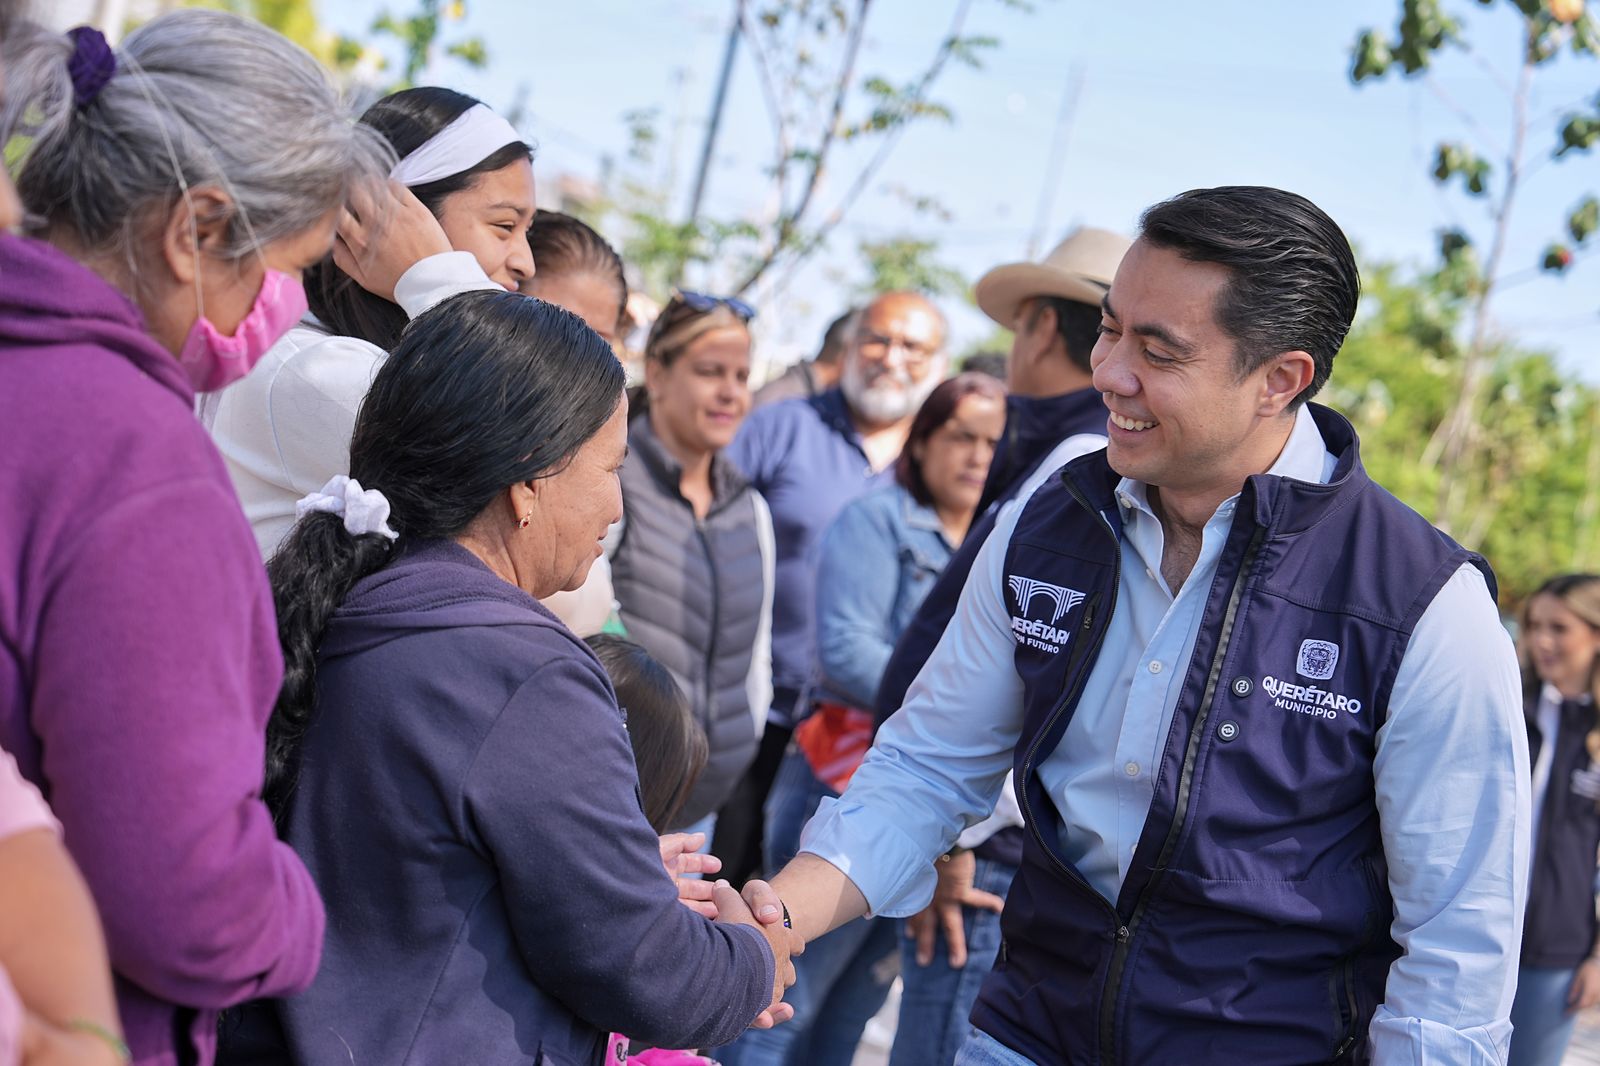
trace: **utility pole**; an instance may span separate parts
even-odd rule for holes
[[[1056,192],[1060,183],[1060,177],[1066,158],[1066,147],[1084,83],[1084,70],[1082,62],[1075,59],[1070,65],[1056,122],[1032,230],[1027,245],[1026,258],[1031,261],[1037,258],[1045,238],[1045,230],[1049,226]]]
[[[698,221],[715,144],[719,129],[739,40],[742,34],[741,28],[744,0],[735,0],[733,14],[726,41],[720,73],[708,121],[686,221],[691,225]]]

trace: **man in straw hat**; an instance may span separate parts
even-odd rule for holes
[[[1491,569],[1369,479],[1350,422],[1315,402],[1355,316],[1360,281],[1350,244],[1333,220],[1302,196],[1258,186],[1184,192],[1149,209],[1105,296],[1092,376],[1108,407],[1107,448],[1073,459],[1019,506],[1004,509],[974,563],[948,630],[839,800],[824,803],[803,834],[799,857],[770,883],[796,932],[808,940],[861,913],[912,916],[932,897],[940,855],[993,807],[1010,770],[1026,822],[1021,865],[1004,907],[1000,956],[981,989],[958,1066],[1352,1063],[1503,1063],[1527,891],[1530,772],[1516,655],[1497,614]]]
[[[994,267],[978,281],[974,291],[981,311],[1014,334],[1007,366],[1007,429],[994,457],[974,525],[899,640],[881,681],[877,708],[881,720],[899,709],[909,686],[945,632],[978,551],[993,528],[999,507],[1015,497],[1029,495],[1041,480],[1073,458],[1104,447],[1107,411],[1091,380],[1089,357],[1099,334],[1100,303],[1129,244],[1122,234],[1086,226],[1073,231],[1041,262],[1019,262]],[[963,833],[955,850],[938,864],[939,882],[932,905],[908,921],[908,939],[902,943],[902,977],[906,987],[891,1066],[948,1066],[967,1031],[983,974],[991,968],[999,948],[999,912],[1022,853],[1022,819],[1009,786],[993,816]],[[943,959],[935,941],[944,940]]]

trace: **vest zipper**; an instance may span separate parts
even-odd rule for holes
[[[1356,998],[1354,973],[1355,957],[1353,953],[1344,959],[1338,970],[1338,977],[1343,998],[1336,1011],[1337,1019],[1343,1026],[1342,1037],[1334,1052],[1334,1057],[1336,1061],[1344,1057],[1356,1041],[1359,1015]]]
[[[712,723],[715,713],[713,705],[715,694],[713,674],[720,628],[720,593],[717,566],[705,529],[704,520],[697,516],[694,520],[696,533],[706,560],[710,580],[711,612],[709,635],[705,656],[704,675],[702,680],[704,717],[703,725],[709,746],[711,741]]]
[[[1203,696],[1188,738],[1173,816],[1151,875],[1141,890],[1126,925],[1119,929],[1108,970],[1105,993],[1102,998],[1100,1034],[1101,1061],[1108,1064],[1117,1062],[1115,1023],[1120,986],[1131,944],[1177,845],[1187,815],[1195,763],[1214,700],[1222,662],[1228,650],[1244,585],[1264,535],[1265,529],[1259,525],[1251,536],[1232,584],[1217,646],[1212,658]]]

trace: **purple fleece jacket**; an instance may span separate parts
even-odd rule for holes
[[[105,926],[126,1037],[140,1065],[213,1060],[218,1009],[253,997],[290,994],[308,985],[317,969],[323,930],[322,905],[303,863],[276,836],[260,799],[265,724],[283,671],[271,599],[260,558],[220,458],[192,411],[193,393],[175,358],[147,335],[136,307],[98,276],[46,244],[0,234],[0,615],[0,743],[44,792],[64,828],[64,840],[88,881]]]

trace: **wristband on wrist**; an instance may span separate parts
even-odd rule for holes
[[[782,924],[785,929],[792,929],[792,923],[790,913],[786,905],[780,899],[780,905],[783,917]]]
[[[131,1063],[131,1050],[123,1039],[108,1029],[92,1021],[85,1019],[71,1019],[64,1024],[65,1029],[92,1037],[109,1046],[118,1057],[119,1062]]]

